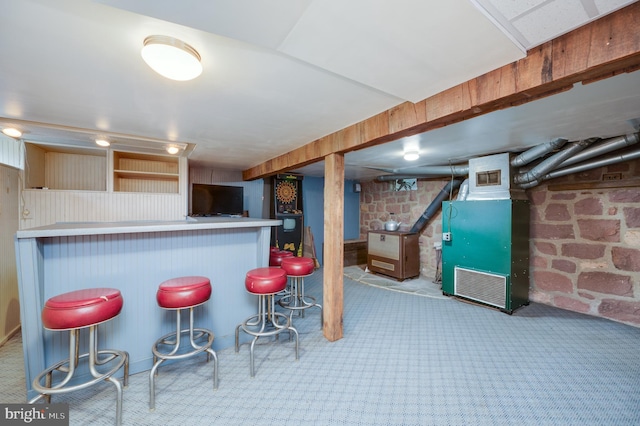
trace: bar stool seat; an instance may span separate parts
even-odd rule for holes
[[[194,327],[194,308],[207,302],[210,298],[212,291],[210,279],[200,276],[187,276],[166,280],[159,285],[156,295],[158,306],[163,309],[176,311],[176,329],[155,341],[152,347],[154,365],[150,372],[150,410],[155,410],[155,377],[158,373],[159,366],[166,360],[176,360],[188,358],[204,352],[207,352],[207,363],[211,356],[214,360],[214,367],[213,388],[218,389],[218,361],[216,352],[212,348],[214,333],[207,329]],[[181,312],[184,308],[189,310],[189,328],[181,329]],[[182,334],[188,334],[190,347],[181,344],[181,338]],[[181,346],[186,346],[188,351],[181,350]]]
[[[323,324],[323,313],[322,306],[316,302],[315,298],[311,296],[305,295],[304,282],[304,278],[312,274],[315,269],[315,263],[313,259],[305,257],[291,257],[282,259],[281,267],[286,273],[290,281],[290,291],[283,296],[278,302],[279,305],[291,311],[289,317],[292,321],[293,312],[297,312],[303,318],[305,310],[312,307],[316,307],[320,309],[320,316],[321,328]]]
[[[254,350],[255,344],[259,337],[277,335],[284,331],[288,331],[290,338],[292,332],[295,336],[295,358],[299,360],[299,343],[298,332],[291,324],[290,318],[283,314],[275,311],[274,295],[286,289],[287,279],[286,273],[278,267],[263,267],[248,271],[245,278],[245,289],[251,294],[258,296],[258,313],[248,318],[236,327],[235,342],[235,351],[239,353],[239,334],[240,330],[254,337],[250,346],[250,376],[255,377],[254,356]]]
[[[90,288],[73,291],[55,296],[46,301],[41,316],[44,329],[55,331],[69,331],[69,357],[47,368],[34,379],[32,386],[39,394],[29,402],[34,403],[43,397],[48,403],[53,395],[84,389],[104,380],[113,383],[116,388],[116,424],[120,425],[122,421],[122,384],[112,376],[124,366],[123,381],[125,388],[128,384],[129,366],[129,356],[126,351],[110,349],[98,350],[98,325],[118,316],[123,306],[123,298],[119,290],[111,288]],[[80,362],[83,358],[87,359],[91,377],[80,383],[69,384]],[[79,335],[82,328],[89,328],[89,353],[79,354]],[[64,379],[54,381],[55,372],[65,373]]]
[[[294,254],[292,252],[285,250],[280,250],[276,248],[275,250],[270,250],[269,266],[276,267],[282,266],[281,265],[281,263],[283,259],[287,258],[294,257]]]

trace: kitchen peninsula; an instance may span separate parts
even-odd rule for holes
[[[268,265],[271,227],[282,224],[280,220],[226,217],[214,217],[165,222],[142,221],[107,223],[63,223],[18,231],[15,240],[27,393],[27,400],[36,395],[31,386],[33,378],[47,366],[68,357],[67,334],[43,330],[40,316],[44,302],[55,295],[83,288],[110,287],[120,289],[124,299],[123,310],[117,318],[101,326],[101,346],[126,350],[130,356],[130,373],[134,373],[150,369],[152,364],[151,346],[157,338],[175,329],[175,317],[157,307],[156,292],[159,284],[169,278],[192,275],[207,276],[211,281],[213,291],[210,301],[196,309],[196,324],[213,331],[215,335],[214,350],[234,345],[236,325],[255,312],[255,299],[245,291],[244,280],[246,271]]]

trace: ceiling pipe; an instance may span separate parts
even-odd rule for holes
[[[528,188],[536,185],[539,183],[539,179],[555,168],[561,163],[584,149],[599,139],[597,138],[591,138],[572,143],[569,147],[551,156],[540,163],[529,171],[520,173],[514,176],[513,183],[523,188]]]
[[[450,176],[467,176],[469,169],[468,163],[467,165],[434,166],[426,166],[418,168],[406,169],[396,169],[384,170],[395,174],[387,175],[382,175],[375,178],[376,181],[390,181],[399,179],[428,178]]]
[[[450,198],[455,190],[461,185],[462,181],[461,179],[453,179],[445,185],[420,217],[411,228],[410,233],[420,233],[434,215],[440,210],[443,201]]]
[[[578,164],[574,166],[555,170],[545,175],[541,180],[546,180],[566,175],[609,165],[640,158],[640,148],[626,153],[615,155],[585,163]]]
[[[562,167],[563,168],[570,165],[583,162],[588,159],[598,156],[626,147],[634,145],[640,141],[640,134],[636,133],[632,134],[618,136],[603,140],[602,143],[599,143],[588,148],[558,165],[558,168]]]
[[[535,160],[542,157],[551,152],[560,148],[566,144],[569,140],[562,138],[559,138],[533,147],[511,159],[510,164],[514,167],[520,167],[526,165]]]

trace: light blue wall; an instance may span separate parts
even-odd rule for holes
[[[323,255],[322,250],[324,239],[324,178],[304,177],[303,184],[303,209],[305,226],[310,226],[314,240],[317,260],[323,265]],[[354,181],[345,180],[344,205],[344,240],[359,239],[360,197],[360,193],[353,192]]]

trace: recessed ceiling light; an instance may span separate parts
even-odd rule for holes
[[[178,146],[172,145],[170,145],[166,147],[166,151],[170,154],[173,155],[178,153],[180,149]]]
[[[414,161],[419,159],[419,152],[417,151],[408,151],[404,153],[404,159],[407,161]]]
[[[10,137],[15,138],[19,138],[22,136],[22,132],[19,130],[15,128],[4,128],[2,131],[4,134]]]
[[[153,35],[144,39],[141,55],[145,62],[155,71],[161,75],[172,80],[185,81],[193,79],[199,76],[202,72],[201,58],[199,54],[194,48],[182,41],[169,36]]]
[[[108,140],[104,139],[96,139],[95,141],[97,145],[104,147],[106,147],[110,146],[110,142]]]

